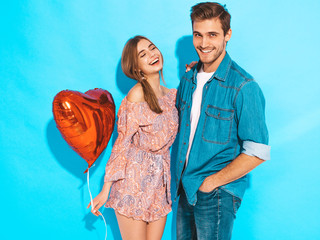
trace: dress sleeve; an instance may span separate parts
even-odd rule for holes
[[[128,102],[126,98],[122,101],[118,113],[118,117],[117,126],[118,136],[116,140],[112,150],[111,155],[107,163],[106,167],[104,180],[105,182],[116,181],[125,177],[125,173],[127,161],[127,154],[129,150],[132,145],[132,139],[134,135],[138,132],[139,126],[139,120],[140,104],[132,103]]]

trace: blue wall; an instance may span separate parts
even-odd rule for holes
[[[184,63],[197,59],[192,47],[191,28],[189,17],[190,7],[199,1],[131,1],[127,0],[95,1],[41,1],[31,0],[0,2],[0,142],[1,170],[0,179],[2,191],[0,200],[1,212],[1,240],[30,239],[104,239],[105,228],[101,218],[96,218],[86,209],[89,199],[85,174],[86,162],[70,149],[56,129],[52,113],[52,99],[60,90],[69,89],[83,92],[96,87],[104,88],[112,93],[118,110],[120,102],[134,82],[123,75],[119,64],[122,49],[127,39],[137,34],[145,35],[155,42],[164,55],[164,75],[169,88],[177,87]],[[319,44],[320,2],[316,0],[268,1],[231,1],[225,1],[232,16],[233,35],[228,45],[228,51],[235,61],[255,77],[264,91],[267,102],[266,111],[272,149],[272,160],[258,167],[250,176],[250,185],[237,216],[234,229],[233,239],[257,239],[261,240],[278,239],[320,239],[319,217],[320,149],[320,83],[318,74],[320,49]],[[104,167],[108,159],[115,137],[113,137],[105,152],[97,161],[91,176],[91,190],[95,196],[99,191],[103,182]],[[119,232],[113,211],[109,209],[103,211],[108,223],[108,239],[119,239]],[[171,212],[168,219],[163,239],[174,239],[174,218]]]

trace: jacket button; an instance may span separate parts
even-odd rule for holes
[[[186,124],[187,128],[189,125],[190,124]]]
[[[182,163],[182,161],[179,162]]]
[[[187,107],[190,108],[190,105]]]
[[[194,89],[194,86],[192,86],[192,89]]]
[[[186,142],[182,143],[185,145],[186,145]]]

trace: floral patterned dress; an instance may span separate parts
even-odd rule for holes
[[[173,144],[178,128],[178,113],[175,105],[176,89],[170,89],[165,96],[158,98],[159,104],[163,111],[160,115],[152,111],[146,102],[131,102],[124,98],[119,109],[118,116],[118,137],[113,147],[111,155],[106,167],[105,182],[113,181],[109,198],[105,206],[112,208],[120,214],[138,220],[149,222],[155,221],[167,215],[171,210],[170,179],[170,153],[169,148]]]

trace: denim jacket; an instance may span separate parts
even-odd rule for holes
[[[190,128],[190,115],[192,104],[192,96],[197,84],[197,80],[196,75],[201,66],[201,62],[192,68],[189,72],[185,73],[180,82],[177,94],[176,106],[179,112],[179,131],[176,138],[177,150],[177,156],[173,156],[172,161],[176,161],[175,178],[177,186],[179,186],[180,179],[188,200],[191,205],[195,205],[197,198],[197,192],[204,179],[208,176],[217,172],[226,166],[242,152],[252,156],[256,156],[265,160],[269,159],[270,149],[268,145],[268,133],[265,121],[265,100],[263,94],[256,81],[245,71],[234,62],[227,53],[216,71],[204,86],[201,105],[200,116],[191,149],[189,154],[188,163],[184,169],[189,142]],[[247,184],[247,176],[241,178],[223,186],[221,188],[242,200]]]

